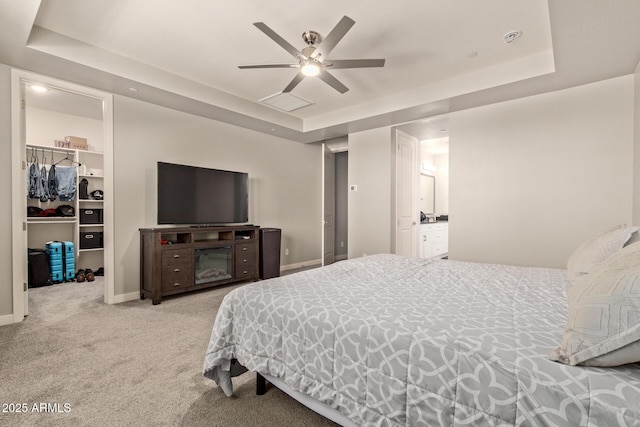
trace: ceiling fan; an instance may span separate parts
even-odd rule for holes
[[[246,65],[239,66],[240,69],[267,68],[298,68],[299,72],[282,92],[291,92],[306,76],[317,76],[326,83],[342,94],[350,90],[327,71],[331,69],[361,68],[370,67],[383,67],[386,59],[365,59],[329,60],[327,57],[337,44],[356,22],[345,15],[323,40],[316,31],[307,31],[302,34],[303,41],[308,45],[300,51],[285,40],[263,22],[254,23],[255,26],[291,54],[297,61],[296,63],[278,64]]]

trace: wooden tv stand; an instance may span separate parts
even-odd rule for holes
[[[238,226],[144,228],[140,229],[140,296],[142,300],[150,296],[154,305],[161,303],[162,297],[247,280],[257,281],[259,277],[259,226],[242,225]]]

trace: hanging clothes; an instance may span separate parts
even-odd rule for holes
[[[42,202],[48,202],[50,198],[48,183],[46,166],[43,165],[41,169],[40,175],[41,187],[41,192],[39,200]]]
[[[55,201],[58,194],[57,190],[56,173],[56,168],[55,164],[52,164],[49,169],[47,187],[48,185],[49,196],[49,200],[51,201]]]
[[[38,192],[38,186],[37,186],[39,178],[39,166],[37,162],[33,162],[29,165],[28,188],[28,198],[38,198],[41,196]]]
[[[27,196],[30,198],[39,198],[39,195],[36,196],[37,190],[37,183],[39,171],[38,159],[37,156],[36,151],[32,148],[29,164],[28,170],[27,185]]]
[[[43,200],[43,196],[45,193],[44,184],[42,176],[42,171],[40,167],[38,162],[30,164],[29,171],[29,190],[28,194],[30,198],[39,199],[44,201],[48,201],[48,197]],[[44,172],[46,176],[46,168]]]
[[[76,193],[76,179],[77,175],[75,166],[68,167],[66,166],[56,166],[56,188],[60,201],[73,201]]]

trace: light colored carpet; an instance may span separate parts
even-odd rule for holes
[[[265,396],[255,396],[255,374],[247,373],[234,379],[236,397],[227,398],[215,383],[201,376],[202,366],[215,315],[222,298],[237,285],[217,288],[165,299],[154,307],[149,299],[114,305],[103,305],[102,277],[93,282],[62,284],[30,290],[30,314],[22,323],[0,327],[0,416],[0,426],[70,426],[336,426],[270,385]],[[26,404],[27,413],[15,413],[16,404]],[[37,412],[43,408],[54,412]]]

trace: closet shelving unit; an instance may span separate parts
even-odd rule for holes
[[[43,247],[48,240],[62,240],[74,242],[76,253],[76,264],[82,267],[85,262],[81,257],[86,253],[98,253],[92,263],[88,260],[87,267],[94,268],[104,265],[103,253],[103,247],[87,249],[80,248],[81,232],[104,232],[104,224],[81,224],[80,210],[85,209],[104,209],[104,200],[79,199],[79,187],[81,179],[88,179],[88,194],[97,189],[104,190],[104,160],[102,152],[41,145],[26,144],[27,161],[30,162],[32,154],[36,153],[40,162],[40,167],[44,166],[49,170],[50,166],[57,163],[61,166],[76,165],[76,197],[71,201],[60,201],[58,196],[55,201],[42,202],[38,199],[27,198],[27,205],[40,207],[42,209],[55,208],[61,205],[70,205],[74,207],[75,217],[27,217],[29,247]],[[24,168],[29,175],[29,163]],[[43,156],[47,161],[42,163]]]
[[[77,150],[79,162],[85,167],[78,169],[83,172],[78,174],[78,182],[83,179],[87,179],[88,183],[88,194],[95,190],[104,190],[104,184],[103,153],[94,151]],[[78,227],[77,236],[81,236],[83,232],[91,233],[99,232],[104,234],[104,227],[103,223],[97,224],[83,224],[80,217],[80,211],[83,209],[101,209],[104,213],[104,200],[88,199],[78,199]],[[103,251],[103,245],[98,248],[81,248],[82,244],[78,243],[78,253],[91,252],[99,252]]]

